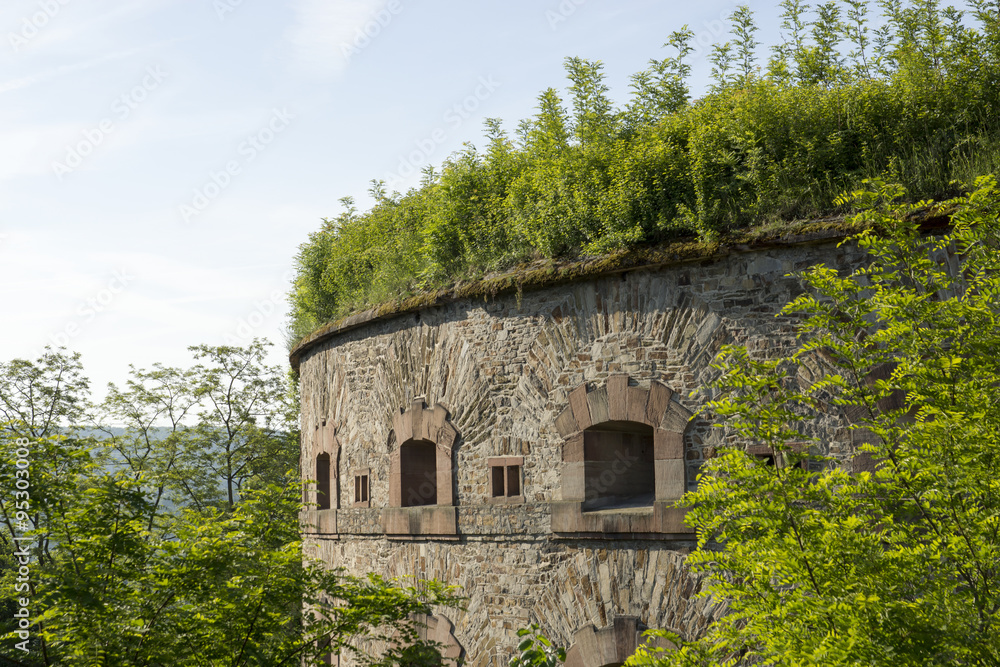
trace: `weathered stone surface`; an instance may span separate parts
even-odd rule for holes
[[[602,387],[594,391],[587,393],[587,399],[591,417],[592,423],[599,424],[610,420],[609,413],[607,387]]]
[[[651,383],[646,411],[645,423],[656,426],[661,423],[663,416],[669,405],[673,392],[667,387],[661,383],[655,381]]]
[[[661,429],[657,429],[654,433],[655,460],[675,459],[679,459],[683,458],[684,444],[684,437],[682,432],[665,431]]]
[[[685,468],[684,461],[679,458],[655,461],[656,489],[656,500],[677,500],[685,493]]]
[[[317,454],[337,442],[339,508],[328,518],[303,513],[306,551],[347,572],[438,578],[461,587],[468,600],[465,611],[447,613],[470,666],[506,664],[517,644],[516,629],[535,622],[557,642],[569,646],[588,625],[596,642],[623,616],[693,638],[725,610],[710,600],[695,598],[701,582],[686,568],[684,554],[696,544],[680,510],[665,500],[692,488],[699,468],[714,449],[733,440],[730,430],[712,427],[710,414],[692,418],[708,398],[698,392],[716,373],[708,366],[723,343],[743,344],[760,360],[790,351],[795,343],[794,319],[780,314],[781,307],[802,290],[788,273],[821,262],[841,270],[858,263],[858,250],[826,242],[731,255],[725,259],[643,270],[483,300],[458,301],[412,314],[365,321],[299,351],[302,400],[302,471],[312,479]],[[665,489],[651,505],[626,511],[583,511],[583,430],[609,422],[612,430],[628,420],[653,427],[655,473]],[[392,464],[393,452],[410,438],[432,440],[446,457],[437,461],[435,474],[448,475],[450,494],[438,493],[438,506],[401,508],[398,490],[402,472]],[[850,465],[853,439],[864,440],[834,411],[806,424],[802,439],[822,442],[822,454]],[[521,503],[492,503],[490,458],[523,457]],[[370,508],[353,508],[353,470],[370,469]],[[403,418],[419,404],[420,419]]]

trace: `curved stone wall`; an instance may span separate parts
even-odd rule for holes
[[[469,665],[505,665],[515,650],[517,629],[536,622],[556,642],[575,647],[574,664],[604,666],[594,655],[625,651],[644,627],[665,627],[689,637],[697,636],[721,609],[696,595],[700,583],[685,567],[684,556],[695,540],[672,501],[694,486],[699,465],[728,434],[698,415],[712,360],[723,343],[743,344],[760,357],[787,350],[794,344],[794,321],[777,313],[802,287],[788,274],[820,262],[845,269],[860,261],[858,251],[829,240],[753,250],[710,260],[644,268],[483,300],[463,300],[336,329],[298,350],[302,398],[303,476],[317,480],[317,456],[330,454],[332,509],[304,513],[306,548],[329,564],[359,574],[373,570],[390,576],[434,577],[461,586],[469,600],[466,611],[444,610]],[[803,438],[821,437],[824,454],[844,459],[850,452],[850,436],[842,416],[832,413],[813,422]],[[425,452],[425,490],[406,480],[418,451]],[[605,488],[617,489],[598,504],[587,500]]]

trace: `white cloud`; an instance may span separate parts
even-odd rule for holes
[[[0,94],[6,93],[39,83],[57,77],[93,68],[111,61],[130,57],[148,49],[132,49],[109,54],[90,60],[71,64],[49,69],[39,73],[17,78],[0,83]]]
[[[6,0],[0,11],[0,25],[6,26],[0,51],[0,62],[13,62],[45,52],[51,53],[64,49],[81,49],[88,53],[93,45],[118,41],[116,34],[123,24],[134,23],[170,5],[179,5],[186,0],[60,0],[53,0],[43,3],[38,0]]]
[[[356,48],[356,40],[359,35],[364,35],[365,26],[373,21],[378,28],[370,28],[369,33],[380,32],[394,14],[385,8],[390,4],[397,8],[400,2],[390,3],[385,0],[298,0],[295,4],[296,22],[286,35],[293,49],[295,65],[306,74],[325,77],[338,75],[347,68],[350,58],[350,48]],[[373,38],[365,35],[364,39],[378,39],[377,33]],[[377,20],[381,11],[381,21]]]

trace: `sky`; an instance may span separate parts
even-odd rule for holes
[[[574,56],[603,61],[613,99],[622,104],[629,98],[629,76],[670,53],[662,44],[685,23],[695,32],[693,83],[696,92],[708,85],[708,45],[724,36],[735,1],[681,2],[641,0],[3,0],[0,11],[0,361],[37,357],[47,345],[79,351],[97,399],[108,382],[124,383],[131,366],[190,365],[190,345],[248,344],[254,336],[272,340],[271,363],[288,366],[284,336],[288,294],[297,249],[322,222],[343,210],[338,200],[348,195],[366,210],[372,178],[402,192],[418,182],[422,166],[437,165],[466,142],[482,143],[484,118],[499,117],[509,131],[534,112],[539,92],[551,86],[565,92],[564,58]],[[777,39],[775,3],[751,4],[764,28],[758,38],[767,45]]]

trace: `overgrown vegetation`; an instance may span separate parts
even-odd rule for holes
[[[687,562],[707,578],[702,594],[729,602],[729,611],[701,638],[684,644],[679,652],[641,651],[626,663],[633,666],[824,665],[909,666],[1000,665],[1000,482],[996,473],[1000,448],[1000,359],[1000,191],[994,177],[983,177],[969,195],[949,203],[954,227],[939,235],[924,235],[912,218],[914,204],[900,204],[901,188],[882,184],[855,195],[870,228],[857,239],[872,261],[845,276],[826,266],[810,267],[803,276],[809,290],[783,309],[799,317],[800,348],[786,358],[727,346],[717,361],[716,399],[705,406],[733,428],[736,436],[702,467],[697,491],[684,496],[688,523],[697,529],[699,545]],[[818,415],[844,413],[850,418],[855,452],[871,462],[854,471],[830,458],[832,443],[814,442],[808,451],[797,447]],[[744,452],[747,442],[772,448],[774,465]]]
[[[1000,13],[995,2],[972,0],[969,16],[931,0],[877,0],[875,9],[864,0],[835,0],[813,7],[798,0],[781,2],[783,43],[771,46],[768,62],[759,63],[754,16],[745,5],[733,13],[731,40],[712,48],[713,86],[701,99],[690,100],[689,85],[692,32],[686,27],[672,34],[666,46],[676,53],[632,76],[632,99],[621,109],[610,102],[601,63],[568,57],[568,104],[551,88],[540,94],[536,115],[521,121],[512,137],[496,118],[486,121],[486,150],[471,146],[447,159],[439,172],[428,168],[420,186],[404,194],[387,192],[383,183],[373,182],[374,207],[363,214],[345,197],[343,214],[329,220],[301,246],[293,292],[292,342],[324,323],[353,310],[530,258],[575,256],[668,241],[683,235],[712,241],[729,230],[845,211],[835,198],[873,176],[901,183],[913,199],[956,196],[952,180],[967,182],[1000,167],[1000,129],[995,111],[1000,101]]]

